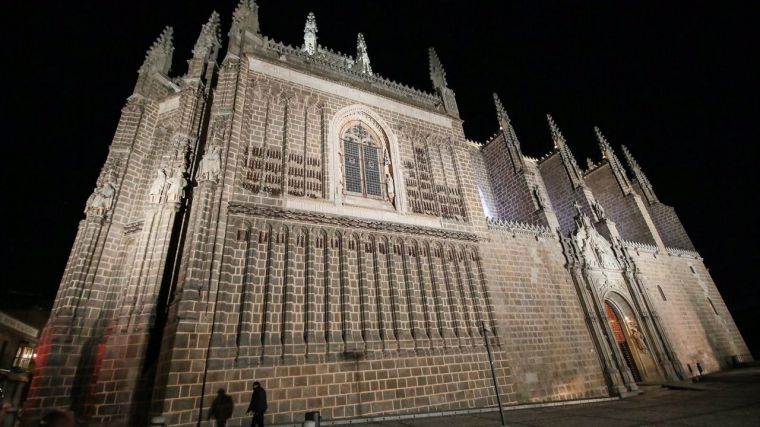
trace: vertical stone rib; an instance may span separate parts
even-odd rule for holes
[[[428,244],[428,260],[432,286],[436,304],[436,311],[438,318],[438,323],[440,330],[440,334],[446,347],[458,347],[458,340],[454,328],[455,311],[454,304],[450,299],[448,294],[446,274],[442,260],[443,254],[443,249],[439,243]]]
[[[361,314],[360,299],[358,287],[362,269],[358,259],[359,251],[359,239],[355,234],[347,235],[340,247],[340,255],[343,320],[343,330],[345,345],[345,351],[349,353],[364,352],[364,343],[361,336]]]
[[[298,309],[299,301],[303,301],[304,289],[304,247],[306,235],[302,229],[288,232],[284,256],[284,269],[283,276],[285,283],[285,297],[283,301],[283,327],[282,340],[284,356],[303,356],[305,349],[304,343],[302,311]]]
[[[377,293],[379,300],[378,312],[380,313],[381,329],[381,336],[384,351],[398,351],[397,330],[398,322],[394,308],[395,307],[393,295],[391,273],[390,267],[392,262],[388,239],[384,236],[380,236],[377,242],[377,250],[375,255],[376,261],[376,267],[378,271],[378,289]]]
[[[442,344],[440,332],[439,314],[434,296],[434,285],[431,278],[431,273],[429,269],[429,248],[426,241],[421,245],[415,241],[415,248],[417,252],[416,261],[424,313],[425,325],[427,334],[431,342],[432,349],[440,348]]]
[[[470,296],[467,281],[466,273],[463,272],[464,266],[464,250],[460,247],[454,247],[453,254],[453,259],[455,270],[455,275],[457,284],[465,309],[465,313],[466,325],[469,329],[469,333],[472,339],[472,344],[475,344],[476,338],[480,336],[479,327],[477,323],[478,320],[473,301]]]
[[[375,263],[375,251],[376,247],[374,237],[370,235],[369,237],[361,236],[359,243],[359,263],[362,268],[359,285],[359,291],[361,300],[362,320],[362,334],[366,347],[367,351],[377,351],[382,350],[382,344],[379,333],[379,313],[377,310],[377,298],[376,294],[377,286],[377,274]]]
[[[268,248],[268,255],[266,273],[266,289],[264,319],[265,319],[262,329],[262,338],[263,350],[262,354],[264,362],[271,362],[282,355],[281,341],[280,336],[281,317],[282,285],[282,275],[283,259],[282,255],[283,247],[283,240],[287,238],[287,231],[282,225],[276,230],[272,228],[272,233],[269,237]]]
[[[342,329],[343,322],[342,309],[340,253],[340,247],[342,244],[342,237],[340,233],[333,231],[330,236],[325,267],[329,282],[329,290],[327,296],[328,305],[326,313],[328,318],[326,334],[327,333],[328,353],[332,355],[344,352],[344,345]]]
[[[306,244],[306,285],[307,291],[306,312],[307,319],[305,336],[307,357],[323,354],[325,350],[325,319],[324,315],[325,307],[325,291],[328,283],[325,279],[325,251],[326,235],[322,229],[309,229],[308,234],[308,240]]]
[[[470,341],[469,332],[467,326],[467,314],[464,301],[462,299],[458,287],[456,275],[455,259],[455,255],[451,247],[447,245],[448,246],[442,247],[441,259],[443,264],[443,269],[446,288],[449,298],[456,335],[459,340],[459,345],[463,347],[469,345]]]
[[[404,290],[405,285],[402,255],[403,248],[399,239],[389,241],[388,256],[388,265],[391,299],[393,307],[394,317],[394,328],[400,350],[410,350],[414,348],[414,340],[411,333],[410,313],[408,310],[407,300]]]
[[[430,347],[430,342],[426,330],[425,313],[425,309],[421,295],[421,285],[419,282],[419,277],[416,259],[419,255],[417,251],[416,242],[412,240],[408,243],[404,240],[402,248],[402,256],[404,271],[404,280],[406,284],[407,298],[407,302],[412,323],[412,329],[416,348],[421,349],[426,349]]]

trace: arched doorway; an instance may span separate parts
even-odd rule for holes
[[[609,301],[605,301],[605,312],[613,334],[613,336],[624,358],[626,363],[630,370],[635,381],[640,383],[642,380],[641,371],[639,370],[635,360],[634,359],[632,350],[626,337],[625,327],[617,311]]]

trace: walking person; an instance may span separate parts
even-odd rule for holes
[[[246,413],[247,414],[252,412],[253,415],[251,427],[264,427],[264,414],[268,408],[267,403],[266,391],[257,380],[253,384],[254,389],[249,406]]]
[[[227,395],[225,389],[221,388],[217,391],[217,396],[213,401],[208,416],[208,420],[210,420],[212,416],[215,418],[217,427],[225,427],[228,419],[232,416],[234,408],[234,402],[231,396]]]

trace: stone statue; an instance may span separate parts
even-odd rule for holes
[[[200,180],[209,180],[216,181],[220,173],[221,161],[221,151],[219,146],[214,145],[205,153],[200,163],[198,176]]]
[[[386,151],[384,162],[385,175],[386,187],[386,192],[387,198],[395,207],[395,185],[392,173],[391,164]]]
[[[104,184],[98,185],[88,199],[86,205],[85,213],[103,216],[112,208],[112,206],[115,194],[115,188],[111,182],[107,182]]]
[[[634,341],[638,349],[644,353],[648,353],[648,349],[642,333],[638,329],[632,322],[629,324],[630,334]]]
[[[546,208],[547,204],[546,200],[544,196],[541,192],[538,186],[537,185],[533,187],[533,194],[539,207],[539,209],[543,209]]]
[[[169,180],[169,184],[167,192],[167,200],[174,202],[179,202],[182,198],[184,194],[184,189],[187,184],[187,182],[183,176],[181,170],[177,169]]]
[[[593,207],[595,213],[599,221],[606,219],[606,214],[603,207],[602,206],[598,201],[594,200]]]
[[[337,182],[337,196],[341,197],[345,195],[344,176],[345,172],[344,170],[345,166],[344,157],[342,151],[338,152],[339,161],[339,165],[340,169],[339,178]]]
[[[165,170],[161,167],[157,172],[156,176],[150,188],[149,193],[149,198],[150,202],[155,203],[159,203],[163,194],[166,184],[167,179]]]

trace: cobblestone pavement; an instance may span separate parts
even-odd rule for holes
[[[726,426],[760,426],[760,367],[750,367],[703,376],[700,382],[673,384],[672,388],[657,386],[644,386],[642,394],[626,399],[597,403],[504,411],[507,426]],[[375,427],[424,427],[445,426],[449,427],[490,426],[500,426],[498,411],[479,414],[430,418],[366,424]]]

